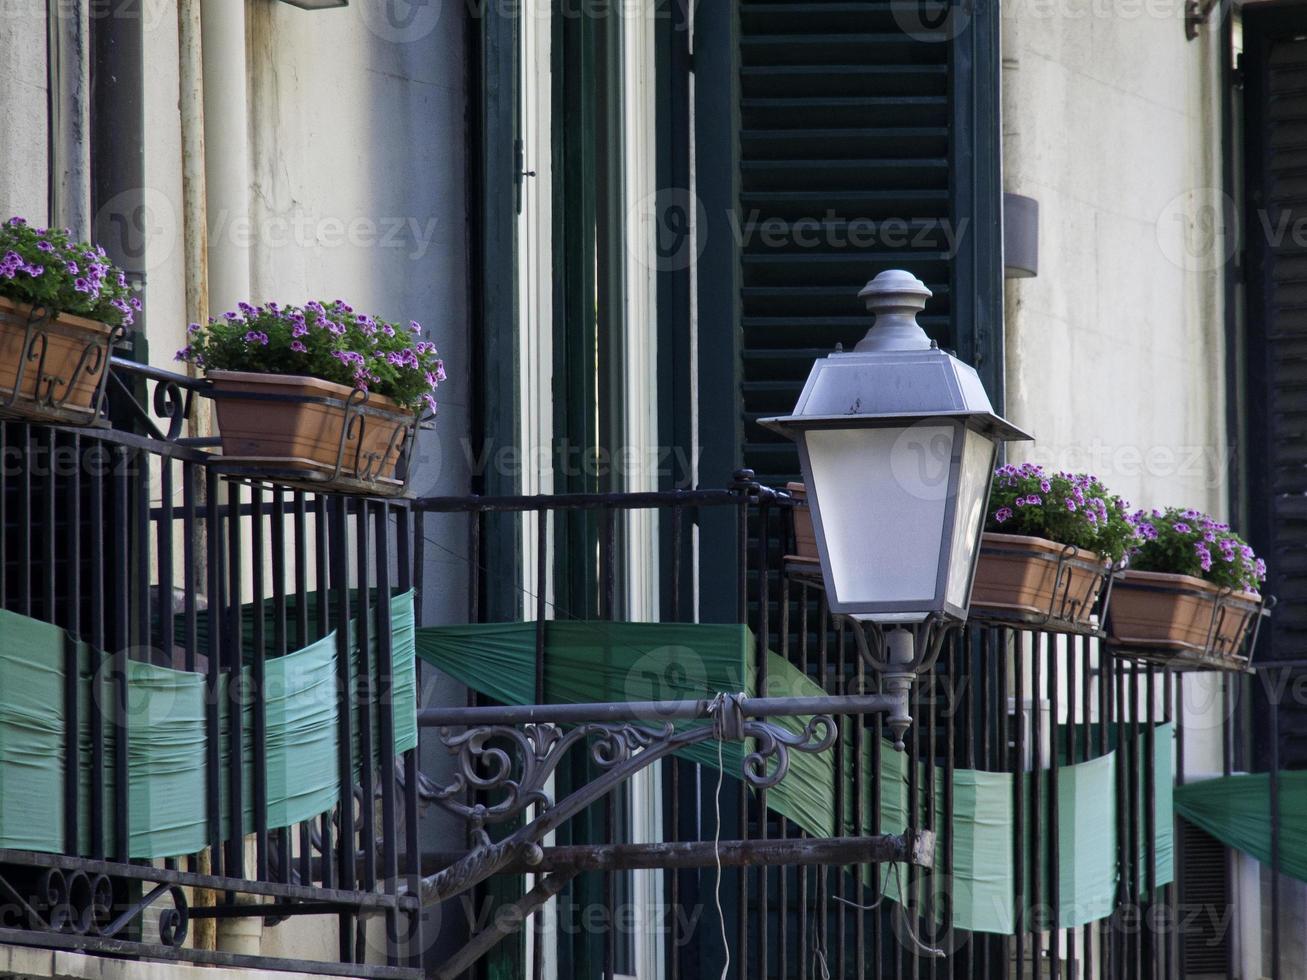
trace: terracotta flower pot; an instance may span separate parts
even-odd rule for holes
[[[1199,578],[1176,574],[1126,570],[1114,586],[1109,619],[1110,636],[1116,645],[1191,652],[1227,658],[1238,656],[1242,642],[1261,609],[1261,598],[1253,593],[1231,592]]]
[[[1088,627],[1110,564],[1094,552],[1035,537],[987,532],[982,535],[980,554],[971,599],[972,613],[988,611],[1029,620],[1060,620]]]
[[[812,561],[819,561],[815,532],[811,512],[806,500],[806,486],[802,483],[792,482],[787,484],[786,489],[796,503],[792,510],[795,535],[796,557]]]
[[[213,385],[224,458],[252,466],[270,469],[309,469],[329,480],[334,478],[365,483],[391,482],[415,414],[389,398],[373,394],[347,411],[346,405],[355,391],[351,387],[311,377],[244,372],[210,371],[206,375]],[[348,411],[350,418],[350,432],[342,439]]]
[[[0,296],[0,412],[24,418],[73,424],[87,424],[95,420],[116,329],[100,322],[68,314],[60,314],[37,328],[29,338],[28,327],[32,306]]]

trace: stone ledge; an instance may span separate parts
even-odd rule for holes
[[[0,944],[0,980],[167,980],[174,978],[193,980],[308,980],[319,975],[305,973],[204,966],[179,962],[149,962],[117,959],[64,951],[56,951]]]

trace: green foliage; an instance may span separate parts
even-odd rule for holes
[[[341,300],[326,304],[314,301],[299,307],[271,303],[257,308],[246,303],[203,326],[192,324],[189,329],[189,345],[178,352],[176,358],[207,369],[310,376],[387,396],[409,409],[437,409],[434,391],[445,379],[445,370],[434,343],[421,339],[421,326],[414,321],[405,327],[359,313]]]
[[[1169,508],[1165,510],[1139,511],[1130,517],[1137,533],[1131,549],[1130,567],[1137,570],[1181,574],[1201,578],[1219,586],[1256,593],[1266,574],[1265,564],[1239,535],[1230,530],[1229,526],[1193,509]]]
[[[140,300],[132,296],[125,274],[110,263],[103,248],[88,243],[72,241],[67,231],[32,227],[23,218],[15,217],[0,226],[0,295],[15,301],[44,307],[52,312],[81,316],[113,326],[130,326],[141,307]]]
[[[1128,504],[1119,497],[1111,494],[1095,477],[1085,474],[1060,473],[1049,475],[1039,466],[1027,464],[1001,466],[994,473],[986,531],[1041,537],[1058,543],[1092,551],[1114,562],[1121,560],[1134,536],[1134,529],[1127,518]]]

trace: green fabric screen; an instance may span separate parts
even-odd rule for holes
[[[1235,775],[1184,784],[1174,788],[1175,807],[1179,814],[1217,839],[1265,864],[1271,864],[1271,814],[1269,773]],[[1284,873],[1301,881],[1307,881],[1307,771],[1284,771],[1279,774],[1280,848],[1279,868]]]
[[[756,692],[752,633],[742,625],[549,621],[545,627],[546,659],[545,698],[550,704],[711,697],[722,691]],[[954,814],[953,926],[971,931],[1010,934],[1015,926],[1012,873],[1013,774],[955,769],[953,782]],[[1102,758],[1058,769],[1060,915],[1064,926],[1081,925],[1110,913],[1117,882],[1115,751]],[[533,704],[536,627],[532,621],[419,628],[416,637],[417,655],[460,682],[503,704]],[[845,773],[845,815],[837,832],[833,810],[835,782],[832,751],[815,755],[792,753],[790,775],[768,794],[768,807],[815,836],[871,831],[870,815],[856,831],[852,819],[852,771]],[[907,823],[908,759],[883,740],[880,754],[880,832],[900,833]],[[1158,883],[1171,881],[1171,727],[1156,728]],[[822,688],[787,661],[768,653],[767,696],[823,696]],[[716,742],[685,750],[684,757],[715,769],[718,761]],[[738,774],[744,746],[728,743],[722,747],[725,772]],[[862,750],[863,786],[870,786],[872,755],[869,734]],[[891,867],[883,866],[885,892],[895,901],[899,890]],[[943,800],[943,769],[936,768],[936,801]],[[807,719],[780,719],[786,727],[797,731]],[[844,732],[846,760],[853,758],[851,736]]]
[[[61,628],[10,612],[0,610],[0,847],[53,852],[64,850],[63,771],[64,731],[63,690],[66,649],[73,642]],[[205,676],[127,660],[128,722],[130,857],[147,859],[192,853],[207,845],[205,766]],[[265,661],[266,767],[269,827],[288,826],[329,810],[339,799],[336,702],[336,642],[334,633],[301,650]],[[413,595],[410,591],[391,600],[395,752],[402,752],[417,745]],[[114,758],[116,706],[105,684],[93,685],[90,647],[78,642],[81,776],[79,802],[85,815],[90,795],[90,700],[93,687],[101,691],[106,761]],[[223,798],[228,798],[230,712],[225,675],[219,693]],[[244,833],[253,830],[252,759],[243,769]],[[111,762],[106,762],[105,809],[111,811],[115,792]],[[31,819],[31,800],[50,801],[46,820]],[[253,708],[247,704],[241,720],[247,745],[253,734]],[[82,850],[89,851],[89,819],[82,818]],[[352,666],[357,674],[359,652],[351,629]],[[223,807],[221,835],[230,835],[229,812]],[[372,628],[370,646],[376,651],[376,630]]]

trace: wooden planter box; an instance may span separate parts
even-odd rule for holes
[[[1079,631],[1092,631],[1096,626],[1093,615],[1111,569],[1110,563],[1093,552],[1035,537],[986,532],[982,535],[979,561],[975,576],[970,606],[972,615],[1016,620],[1055,629],[1059,627]]]
[[[806,486],[802,483],[787,483],[786,490],[795,502],[792,510],[795,538],[795,557],[805,561],[818,562],[819,558],[812,516],[806,498]]]
[[[91,424],[98,419],[113,345],[123,329],[68,314],[35,318],[32,307],[0,296],[0,413],[18,418],[75,425]]]
[[[1195,577],[1166,573],[1126,570],[1115,585],[1109,620],[1109,633],[1113,646],[1156,653],[1159,659],[1173,659],[1182,664],[1242,669],[1246,667],[1252,653],[1243,646],[1250,629],[1263,613],[1265,601],[1257,594],[1231,591]]]
[[[311,489],[393,495],[403,492],[405,482],[396,478],[396,468],[411,446],[416,415],[383,396],[359,392],[348,386],[310,377],[210,370],[206,375],[212,384],[222,444],[223,466],[265,472],[269,479]]]

